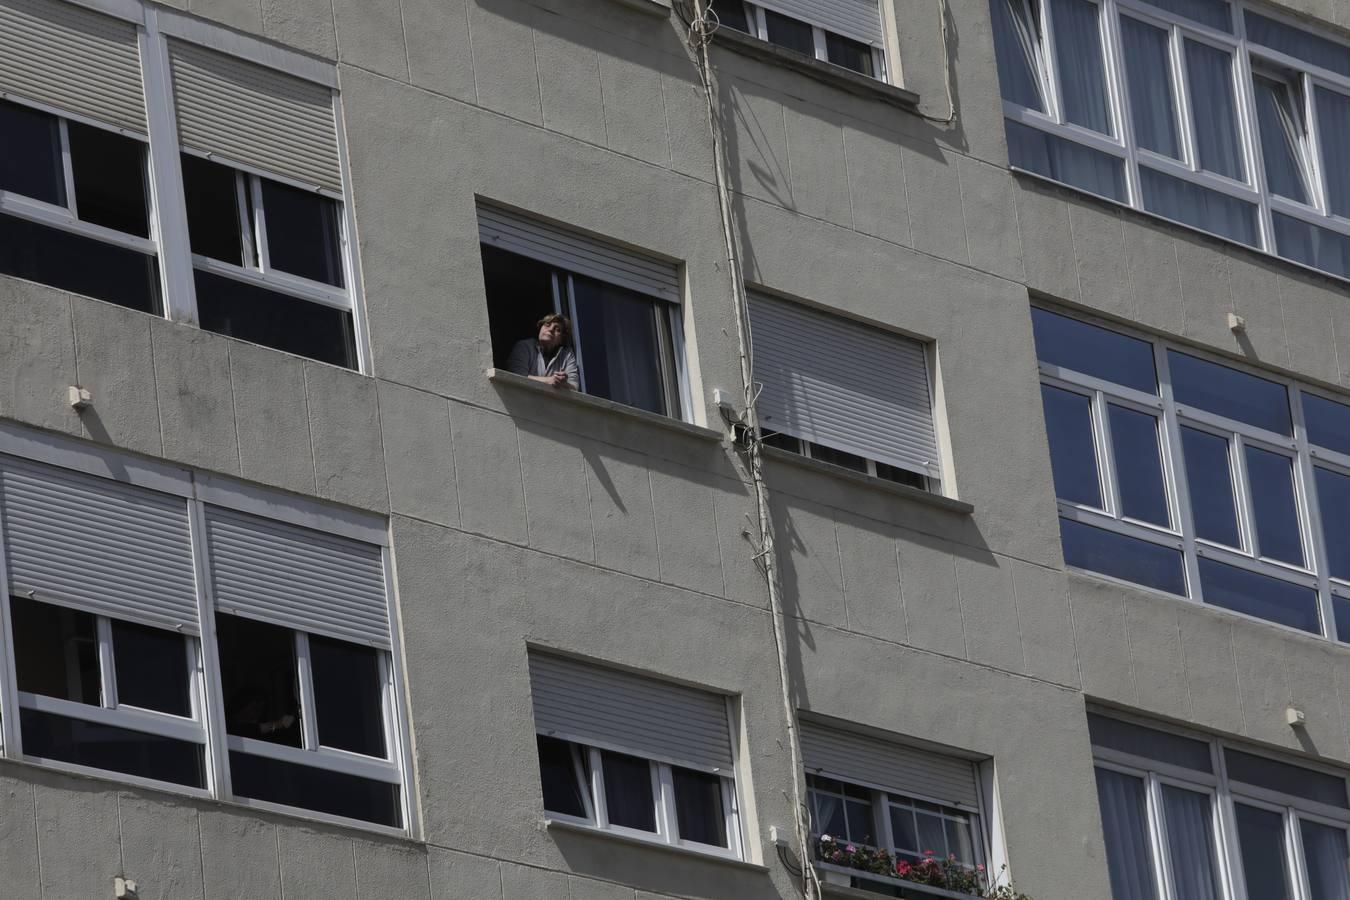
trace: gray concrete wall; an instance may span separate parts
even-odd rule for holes
[[[685,261],[685,332],[698,423],[717,423],[711,389],[739,382],[702,98],[675,20],[606,0],[214,0],[187,4],[191,12],[339,62],[373,362],[366,377],[12,279],[0,279],[0,417],[390,516],[421,814],[418,841],[397,840],[6,763],[0,771],[0,883],[44,900],[109,896],[114,873],[139,880],[143,897],[790,898],[793,883],[769,843],[769,827],[789,827],[788,769],[767,600],[744,531],[753,506],[736,457],[716,436],[488,379],[489,335],[475,220],[475,196],[516,206]],[[1350,654],[1341,646],[1063,570],[1028,315],[1031,294],[1086,309],[1331,386],[1350,385],[1346,290],[1324,278],[1009,173],[985,0],[950,0],[953,125],[943,125],[719,47],[713,51],[732,161],[738,236],[751,282],[936,342],[951,464],[947,486],[973,513],[775,457],[769,468],[788,613],[792,686],[802,709],[991,757],[1013,874],[1037,900],[1108,896],[1084,707],[1089,698],[1350,764]],[[526,672],[526,645],[558,648],[741,695],[749,866],[674,854],[544,827]],[[905,81],[930,117],[948,116],[936,4],[895,0]],[[1350,27],[1346,5],[1304,0],[1290,8]],[[64,404],[65,387],[78,382],[93,392],[94,408],[78,417]],[[1282,721],[1290,701],[1309,714],[1302,741]],[[1240,344],[1225,327],[1228,310],[1248,319]]]

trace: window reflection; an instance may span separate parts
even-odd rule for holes
[[[1097,508],[1103,507],[1091,419],[1091,403],[1088,397],[1047,385],[1041,386],[1056,494],[1062,499]]]
[[[1241,547],[1242,543],[1237,522],[1230,462],[1229,442],[1226,438],[1196,429],[1182,426],[1181,432],[1191,507],[1197,536],[1233,547]]]

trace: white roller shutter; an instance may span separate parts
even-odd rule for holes
[[[179,136],[184,146],[341,193],[342,185],[332,91],[327,87],[187,43],[170,40],[169,51]]]
[[[678,269],[675,265],[564,229],[523,214],[480,202],[478,209],[480,239],[483,243],[604,281],[675,302],[680,300]]]
[[[304,631],[389,649],[390,631],[381,548],[373,545],[219,507],[206,506],[207,545],[214,603],[217,611],[278,624]]]
[[[803,721],[800,730],[805,771],[905,795],[920,797],[977,810],[979,797],[974,765],[970,760],[961,759]]]
[[[820,27],[838,34],[871,45],[882,46],[883,40],[878,0],[752,0],[757,4],[765,8]]]
[[[763,385],[757,404],[763,430],[791,436],[933,477],[940,475],[925,348],[918,342],[760,294],[750,294],[755,380]]]
[[[539,733],[674,763],[730,772],[733,756],[725,696],[560,657],[531,652],[529,664],[536,728]]]
[[[143,133],[147,132],[139,54],[137,28],[132,24],[56,0],[0,0],[0,91]]]
[[[196,589],[187,501],[109,480],[6,457],[0,460],[0,497],[5,557],[12,593],[113,617],[194,633],[198,631]]]

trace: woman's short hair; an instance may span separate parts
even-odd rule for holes
[[[537,321],[536,326],[536,332],[545,325],[555,323],[560,325],[562,333],[562,341],[566,343],[570,342],[571,332],[571,324],[569,319],[565,316],[555,313],[549,313]]]

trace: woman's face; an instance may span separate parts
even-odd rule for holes
[[[554,349],[562,342],[563,330],[562,323],[555,321],[550,321],[540,325],[537,340],[540,346],[549,350]]]

